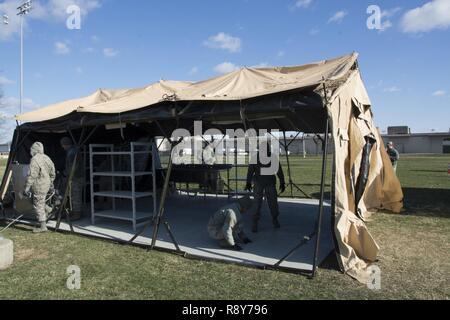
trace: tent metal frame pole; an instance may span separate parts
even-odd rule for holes
[[[307,199],[312,199],[312,197],[299,187],[299,185],[294,182],[292,178],[292,175],[290,163],[290,158],[288,154],[289,147],[296,138],[300,135],[300,131],[299,130],[293,140],[289,143],[287,143],[286,135],[286,131],[283,130],[283,142],[280,142],[285,152],[285,154],[287,165],[287,171],[288,177],[289,179],[287,184],[286,187],[290,187],[291,198],[294,198],[293,191],[294,188],[301,192]],[[272,133],[270,133],[273,137],[277,139]],[[277,123],[278,125],[278,121],[276,121]]]
[[[314,133],[317,130],[314,130],[308,125],[306,121],[305,121],[300,117],[295,113],[297,112],[292,111],[291,112],[293,116],[297,116],[297,119],[301,122],[302,122],[305,127],[312,132],[313,132],[315,137],[316,137],[323,143],[324,143],[324,139],[317,133]],[[286,119],[295,127],[297,127],[292,123],[291,119],[287,118]]]
[[[82,127],[82,129],[79,140],[76,146],[77,147],[77,151],[74,158],[69,176],[66,182],[65,190],[62,202],[57,214],[57,221],[55,229],[55,232],[59,230],[60,225],[63,211],[67,212],[66,213],[66,219],[72,233],[74,232],[73,226],[72,222],[70,218],[70,212],[66,207],[69,197],[69,193],[71,193],[72,183],[73,178],[75,174],[75,170],[77,165],[78,165],[80,150],[79,150],[82,145],[87,140],[83,140],[86,129],[86,127]],[[72,132],[69,127],[68,131],[74,142],[76,142]],[[97,127],[96,127],[91,131],[95,131]]]
[[[171,230],[169,223],[166,221],[162,221],[165,206],[165,202],[169,188],[169,185],[172,168],[173,161],[172,160],[172,152],[174,147],[180,143],[181,143],[183,138],[181,138],[176,142],[171,141],[170,137],[166,133],[158,121],[155,122],[163,135],[171,144],[167,173],[164,179],[164,184],[159,207],[158,214],[146,223],[143,228],[134,235],[131,239],[127,241],[128,244],[132,244],[136,238],[143,234],[148,227],[153,224],[154,228],[152,236],[152,242],[150,248],[152,251],[155,247],[157,234],[158,235],[160,222],[162,222],[166,229],[175,247],[177,252],[185,254],[180,248]]]
[[[66,205],[69,197],[69,193],[71,186],[72,181],[74,176],[76,167],[78,164],[79,159],[80,149],[90,138],[100,126],[96,125],[91,131],[85,139],[84,136],[86,131],[86,127],[82,127],[82,129],[79,140],[77,144],[77,152],[75,155],[74,161],[71,168],[71,171],[67,180],[64,193],[63,200],[57,214],[57,222],[55,228],[56,233],[59,229],[62,217],[63,210],[67,211],[66,212],[66,219],[72,233],[74,232],[73,226],[72,222],[70,218],[70,212],[67,210]],[[72,138],[75,143],[76,141],[72,132],[69,127],[68,131]]]
[[[298,245],[297,245],[292,249],[276,263],[272,266],[276,268],[281,268],[281,263],[291,256],[291,255],[301,247],[309,242],[314,236],[318,234],[317,225],[316,225],[313,231],[310,235],[304,237],[303,240],[302,239]],[[321,204],[323,205],[323,201]],[[319,208],[320,210],[320,206],[319,204]],[[311,273],[312,274],[313,274],[312,270]],[[328,123],[328,118],[327,121]]]
[[[12,150],[10,150],[10,153],[7,165],[5,169],[4,175],[2,179],[2,182],[0,192],[0,197],[1,195],[0,201],[3,201],[6,191],[8,187],[12,169],[11,167],[16,157],[18,148],[22,145],[30,133],[30,131],[28,131],[23,139],[19,141],[20,135],[20,129],[17,129],[17,133],[15,138],[13,142],[14,146]]]
[[[3,199],[9,184],[12,175],[12,171],[11,167],[17,154],[18,147],[21,147],[24,142],[31,132],[32,131],[27,131],[24,137],[19,141],[20,135],[20,127],[17,121],[17,135],[14,139],[14,146],[10,153],[7,166],[5,170],[5,174],[3,178],[0,193],[1,196],[0,203],[2,213],[6,222],[10,221],[8,225],[0,231],[3,232],[17,223],[21,221],[19,220],[25,215],[22,214],[15,218],[11,219],[6,218],[6,214],[5,209],[3,205]]]
[[[328,136],[329,134],[329,120],[327,117],[326,126],[325,141],[324,141],[322,161],[322,172],[320,192],[320,197],[319,210],[317,222],[316,240],[314,256],[313,265],[313,271],[312,278],[316,275],[320,245],[321,229],[323,217],[324,204],[325,184],[327,165],[328,146],[329,140]]]
[[[158,234],[159,230],[159,226],[161,222],[164,211],[165,205],[165,200],[166,200],[169,187],[169,183],[172,170],[173,161],[172,156],[173,144],[170,153],[168,167],[165,179],[158,213],[156,217],[155,217],[153,233],[152,236],[151,249],[154,249],[156,242],[156,238]],[[167,222],[164,220],[164,224],[169,233],[169,234],[177,249],[177,251],[181,251],[171,232]]]
[[[313,268],[312,277],[314,278],[317,272],[318,260],[319,253],[320,249],[320,244],[321,230],[323,217],[324,203],[325,187],[325,183],[327,168],[328,145],[329,141],[329,131],[330,119],[328,113],[329,100],[328,100],[326,83],[324,78],[323,83],[324,99],[327,116],[325,131],[323,150],[322,165],[322,172],[320,193],[320,197],[319,210],[317,222],[317,228],[315,248],[313,264]]]
[[[303,240],[295,247],[292,249],[273,266],[279,268],[282,262],[292,255],[294,252],[307,243],[316,235],[316,240],[314,249],[313,264],[311,274],[311,278],[314,278],[317,270],[321,231],[321,226],[323,218],[324,200],[325,183],[327,162],[327,158],[329,138],[329,128],[330,120],[327,110],[327,114],[325,130],[325,135],[323,140],[322,170],[321,175],[321,179],[320,196],[319,203],[318,218],[316,222],[315,229],[309,236],[305,236]],[[325,79],[323,80],[324,96],[324,108],[328,109],[328,100],[326,88]],[[317,132],[315,136],[318,136]]]
[[[242,266],[243,267],[259,270],[272,270],[310,277],[312,271],[308,269],[299,269],[287,267],[280,266],[276,267],[272,265],[262,264],[264,265],[254,265],[243,262],[239,262],[229,261],[217,258],[207,257],[191,254],[181,251],[181,252],[171,249],[156,246],[154,249],[156,251],[178,255],[184,258],[192,260],[220,263],[226,265]],[[137,242],[132,243],[116,238],[110,237],[106,238],[101,236],[86,234],[75,232],[78,236],[89,239],[98,239],[112,243],[131,246],[143,249],[150,249],[148,244],[135,243]],[[69,232],[65,230],[60,230],[60,233],[64,234]]]

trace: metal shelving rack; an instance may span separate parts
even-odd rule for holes
[[[130,151],[115,151],[113,144],[93,144],[89,145],[90,165],[91,216],[91,221],[94,226],[96,217],[106,218],[132,222],[133,230],[136,231],[136,227],[148,220],[157,212],[156,207],[156,192],[155,153],[156,151],[151,143],[130,142]],[[147,155],[150,154],[152,165],[152,171],[135,171],[135,158],[139,155]],[[111,171],[95,171],[94,166],[94,156],[106,156],[110,157],[111,163]],[[136,177],[148,176],[152,175],[152,190],[147,192],[136,191]],[[153,197],[153,212],[138,212],[136,206],[136,200],[145,197]],[[114,164],[114,156],[126,156],[130,157],[130,171],[116,171]],[[110,177],[112,182],[110,191],[101,190],[97,191],[94,190],[94,177]],[[112,199],[112,210],[96,210],[95,205],[95,197],[104,197]],[[131,190],[116,190],[115,178],[131,178]],[[132,204],[131,210],[118,209],[116,203],[116,199],[130,199]]]
[[[233,158],[232,167],[227,170],[228,198],[237,198],[243,196],[249,195],[250,197],[254,193],[247,191],[239,189],[239,182],[246,182],[247,180],[246,176],[239,176],[239,168],[248,168],[248,164],[239,164],[239,156],[238,143],[236,139],[234,142],[234,151]],[[229,163],[228,154],[226,157],[226,162]],[[231,170],[234,174],[230,173]],[[231,187],[234,185],[234,188]]]

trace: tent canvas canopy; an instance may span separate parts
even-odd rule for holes
[[[369,213],[379,209],[385,209],[400,213],[403,197],[400,184],[394,173],[379,133],[373,121],[373,113],[370,100],[360,75],[357,60],[358,54],[354,54],[302,66],[269,68],[243,68],[222,76],[199,82],[162,81],[146,87],[126,90],[99,90],[87,97],[63,102],[17,116],[17,120],[24,123],[16,129],[9,164],[14,161],[26,162],[29,157],[27,147],[36,139],[56,141],[62,134],[70,133],[79,144],[87,143],[105,136],[104,125],[118,123],[127,124],[127,140],[142,131],[148,134],[170,137],[170,132],[177,128],[192,129],[194,121],[202,120],[204,129],[215,128],[222,130],[233,128],[278,129],[284,131],[300,131],[310,133],[323,134],[324,144],[321,189],[321,202],[319,206],[319,227],[322,210],[328,136],[331,135],[334,148],[332,192],[332,228],[334,235],[336,253],[342,270],[360,281],[366,281],[368,276],[368,266],[375,261],[379,248],[363,221]],[[107,134],[110,141],[124,139],[123,135]],[[8,183],[4,178],[1,191],[2,196]]]
[[[358,54],[354,54],[334,59],[301,66],[272,68],[242,68],[228,74],[208,80],[195,83],[163,80],[143,88],[124,90],[98,90],[91,95],[84,98],[66,101],[16,116],[17,120],[23,122],[38,122],[55,119],[74,112],[83,113],[90,113],[113,114],[128,112],[146,107],[150,107],[171,99],[178,101],[239,101],[284,92],[317,86],[325,79],[329,81],[338,80],[345,76],[355,63]]]

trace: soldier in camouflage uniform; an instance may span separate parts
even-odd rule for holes
[[[264,147],[262,142],[259,147],[259,150],[256,156],[256,160],[251,162],[248,169],[247,176],[247,182],[245,190],[250,191],[254,190],[254,196],[256,204],[256,210],[253,217],[252,232],[257,233],[258,231],[258,225],[261,215],[261,208],[264,195],[266,199],[272,216],[273,227],[277,229],[281,227],[278,219],[279,215],[278,196],[276,186],[276,176],[278,176],[280,183],[280,192],[284,193],[286,187],[285,184],[285,179],[281,164],[280,162],[275,176],[275,174],[264,175],[261,170],[265,168],[270,168],[271,163],[266,164],[262,164],[260,160],[260,155],[263,148],[266,148],[268,157],[273,161],[279,161],[279,157],[272,158],[271,146],[268,144]],[[252,182],[254,183],[254,187],[252,187]]]
[[[83,207],[82,196],[83,192],[84,178],[83,169],[81,165],[80,156],[78,156],[78,159],[73,177],[70,187],[70,192],[71,216],[71,220],[76,220],[81,218],[83,214]],[[60,143],[62,147],[66,152],[66,158],[64,174],[65,180],[65,185],[67,185],[68,179],[70,175],[72,169],[73,163],[78,152],[78,148],[73,145],[72,141],[69,137],[65,137],[61,139]]]
[[[210,219],[207,227],[210,237],[216,240],[219,240],[219,245],[224,248],[228,248],[239,251],[243,249],[235,242],[238,240],[245,244],[251,243],[251,241],[244,233],[241,213],[247,212],[252,207],[252,203],[249,197],[238,199],[238,202],[229,204],[219,209]]]
[[[30,164],[29,172],[26,181],[24,193],[27,196],[32,196],[33,206],[33,210],[37,217],[40,224],[40,227],[32,229],[34,233],[39,233],[47,231],[46,223],[48,210],[47,210],[45,201],[47,195],[52,188],[53,190],[53,184],[55,177],[55,167],[53,162],[48,156],[44,154],[44,149],[43,144],[39,142],[36,142],[31,146],[30,153],[32,157]]]

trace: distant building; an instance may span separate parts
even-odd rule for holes
[[[403,154],[450,154],[450,132],[432,133],[412,133],[408,126],[401,127],[390,127],[389,133],[382,135],[384,146],[391,140],[395,145],[396,149]],[[317,156],[322,154],[322,145],[323,135],[306,134],[295,137],[295,135],[290,135],[286,137],[286,141],[289,146],[288,151],[290,155]],[[159,150],[164,151],[170,150],[170,143],[164,142]],[[332,153],[334,148],[331,136],[328,152]],[[282,144],[284,140],[280,139],[280,151],[283,156],[285,153]],[[218,152],[229,153],[235,153],[234,149],[222,150]],[[246,151],[248,151],[248,142],[246,145]]]
[[[390,134],[382,135],[385,144],[391,141],[395,144],[395,148],[401,153],[406,154],[444,154],[442,153],[450,154],[450,132],[442,132],[440,133],[420,133],[398,134]]]
[[[0,144],[0,155],[5,155],[9,154],[10,150],[10,144]]]
[[[392,135],[407,134],[411,134],[411,131],[409,127],[407,126],[391,126],[393,127],[388,127],[387,132],[388,135]]]

